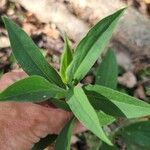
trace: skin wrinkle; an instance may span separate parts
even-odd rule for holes
[[[40,138],[37,138],[35,134],[33,133],[33,129],[31,128],[29,128],[28,134],[28,138],[29,138],[31,143],[35,143],[39,142]]]
[[[14,144],[17,143],[25,143],[22,145],[32,145],[33,141],[37,141],[41,138],[44,137],[49,133],[58,133],[62,128],[65,122],[70,118],[70,114],[67,112],[62,111],[64,110],[60,110],[60,112],[56,112],[58,111],[58,109],[50,108],[45,108],[45,107],[30,103],[26,103],[22,104],[22,103],[9,102],[10,106],[18,111],[18,114],[15,119],[13,118],[11,113],[12,109],[5,109],[4,115],[1,111],[0,119],[1,120],[2,120],[0,124],[0,128],[3,127],[2,129],[4,133],[5,136],[1,137],[2,141],[7,145],[11,145],[8,147],[15,147],[16,150],[16,148]],[[22,142],[17,141],[16,136],[17,138],[18,133],[20,133],[20,139],[22,139]],[[29,135],[32,135],[37,138],[33,140],[28,137],[33,137]],[[0,140],[0,149],[3,149],[3,147],[1,148],[2,143]],[[24,108],[22,108],[22,112],[20,110],[21,106],[22,107],[24,106]],[[49,119],[50,115],[55,116]],[[57,124],[55,124],[56,120],[57,119],[58,119]],[[29,134],[28,130],[32,132]],[[6,112],[8,113],[6,116]],[[63,114],[66,113],[66,115]],[[57,118],[56,115],[56,113],[57,114]],[[0,108],[1,110],[1,105]],[[3,117],[5,116],[6,118]]]
[[[30,139],[32,138],[27,137],[24,133],[23,135],[25,135],[23,137],[25,138],[20,138],[20,137],[19,133],[17,137],[18,137],[18,142],[19,142],[23,145],[19,147],[23,147],[24,149],[25,150],[30,149],[30,147],[31,143],[32,143],[34,142]],[[39,137],[38,142],[40,139]]]
[[[39,142],[40,138],[44,137],[49,134],[58,134],[64,126],[68,120],[72,117],[72,113],[64,111],[64,110],[57,108],[51,105],[47,105],[46,103],[42,103],[43,106],[29,102],[0,102],[0,150],[2,149],[9,150],[30,150],[34,143]],[[26,74],[20,71],[18,72],[11,72],[4,75],[2,77],[0,80],[0,91],[4,90],[4,89],[15,81],[16,81],[23,78],[27,75]],[[74,133],[85,131],[85,129],[78,121],[75,127]]]

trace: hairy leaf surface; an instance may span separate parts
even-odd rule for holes
[[[71,63],[72,59],[72,51],[71,47],[69,43],[69,40],[66,34],[65,33],[64,42],[65,42],[64,45],[63,53],[61,58],[60,69],[60,73],[61,77],[65,84],[67,82],[66,79],[66,70],[70,63]]]
[[[72,118],[65,126],[62,130],[58,136],[56,140],[55,146],[55,150],[70,150],[70,146],[71,138],[73,130],[73,129],[75,122],[75,118]]]
[[[108,115],[105,113],[101,111],[97,111],[97,115],[99,119],[101,126],[105,126],[110,124],[114,122],[115,120],[116,119],[112,116]]]
[[[39,48],[36,46],[32,40],[21,28],[8,18],[7,17],[3,17],[3,20],[7,29],[13,53],[18,62],[21,66],[24,71],[29,75],[37,75],[41,76],[45,78],[50,82],[64,88],[65,87],[59,75],[52,66],[50,66],[41,53]]]
[[[111,49],[109,49],[106,55],[99,66],[98,66],[95,77],[96,77],[96,84],[108,87],[114,89],[116,88],[117,84],[118,71],[118,67],[115,54],[114,53]]]
[[[73,79],[75,83],[80,81],[87,73],[93,65],[98,58],[102,51],[108,43],[112,35],[114,29],[119,19],[122,15],[124,11],[124,9],[121,9],[115,13],[103,19],[94,26],[88,33],[80,42],[75,50],[73,60],[69,66],[67,70],[67,79],[70,83]]]
[[[89,91],[93,91],[98,93],[105,97],[113,103],[124,113],[127,118],[133,118],[145,116],[150,115],[150,106],[149,104],[142,101],[138,99],[123,93],[117,91],[103,86],[97,85],[90,85],[84,88]]]
[[[66,91],[63,89],[54,84],[52,84],[49,82],[44,78],[43,77],[34,75],[34,76],[29,77],[22,80],[18,81],[7,88],[1,93],[0,94],[0,101],[25,101],[40,102],[52,97],[53,98],[61,98],[65,97]]]
[[[69,91],[68,98],[67,102],[70,107],[70,108],[74,114],[85,127],[90,130],[98,137],[105,142],[111,145],[112,144],[108,138],[105,134],[102,128],[97,115],[94,109],[89,102],[87,98],[87,97],[82,89],[83,88],[75,87],[74,89]]]
[[[65,100],[52,99],[48,100],[55,105],[57,107],[67,111],[71,111],[69,106],[66,102]]]
[[[120,110],[118,106],[117,106],[107,98],[103,96],[100,93],[93,91],[86,90],[84,87],[84,92],[85,92],[89,100],[89,101],[95,110],[96,109],[97,111],[101,110],[107,114],[113,116],[117,118],[120,117],[125,117],[125,114]]]
[[[142,122],[138,122],[130,124],[121,128],[120,129],[117,134],[117,135],[121,136],[121,137],[123,140],[127,148],[127,150],[132,150],[130,149],[138,150],[142,150],[140,149],[147,150],[150,148],[150,121],[140,121]]]

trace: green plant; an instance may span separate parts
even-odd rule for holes
[[[113,52],[110,48],[96,72],[96,80],[94,85],[84,85],[78,84],[85,76],[102,53],[109,41],[119,19],[122,15],[125,9],[122,9],[103,19],[97,23],[79,43],[76,48],[74,54],[71,47],[69,44],[69,40],[65,34],[64,42],[65,41],[64,49],[61,60],[60,71],[59,73],[46,62],[39,49],[32,41],[25,32],[9,19],[3,16],[3,20],[7,29],[13,53],[18,62],[26,73],[30,76],[13,84],[0,93],[0,101],[18,101],[22,102],[26,101],[33,102],[39,102],[48,100],[57,106],[68,111],[73,111],[74,117],[67,123],[58,136],[54,135],[50,135],[43,139],[35,145],[33,149],[42,149],[56,140],[55,149],[58,150],[70,150],[70,141],[72,132],[76,118],[88,129],[104,142],[109,145],[113,145],[111,141],[112,136],[107,135],[103,129],[103,127],[108,125],[120,117],[131,119],[150,115],[150,105],[133,97],[117,91],[116,89],[118,72],[116,59]]]

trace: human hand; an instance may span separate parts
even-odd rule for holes
[[[35,143],[36,143],[42,138],[49,134],[56,134],[60,132],[60,131],[64,126],[67,121],[71,118],[72,114],[72,113],[64,111],[64,110],[57,108],[54,107],[50,105],[43,105],[43,102],[41,105],[32,103],[30,102],[0,102],[0,149],[11,150],[30,150],[34,144]],[[1,91],[11,84],[17,80],[24,78],[26,75],[25,73],[21,71],[16,71],[18,72],[11,72],[4,75],[2,77],[0,80],[0,91]],[[80,132],[85,130],[85,128],[78,122],[77,122],[74,133],[75,132]]]

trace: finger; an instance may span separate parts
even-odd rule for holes
[[[72,116],[72,113],[53,107],[50,106],[52,105],[48,105],[48,107],[44,107],[36,104],[31,103],[7,102],[1,102],[0,105],[0,123],[1,121],[0,128],[0,149],[17,150],[26,150],[31,148],[33,144],[37,142],[48,134],[55,134],[59,133],[66,123]],[[25,77],[26,75],[25,73],[21,72],[12,72],[6,74],[1,78],[0,83],[0,90],[4,89],[9,85],[18,80]],[[82,125],[78,122],[76,126],[74,132],[80,132],[85,130]]]
[[[19,71],[15,71],[7,73],[2,76],[0,80],[0,91],[4,90],[4,89],[10,85],[18,80],[19,80],[25,77],[26,76],[27,76],[25,72],[21,71],[17,70]]]
[[[4,102],[0,104],[0,134],[0,149],[20,150],[26,150],[31,148],[33,144],[37,142],[48,134],[57,133],[59,132],[65,123],[71,116],[71,114],[62,110],[60,110],[52,108],[48,108],[38,105],[30,103],[24,103],[8,102]]]

